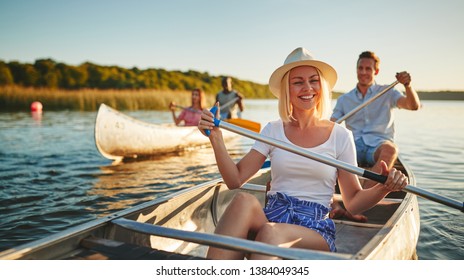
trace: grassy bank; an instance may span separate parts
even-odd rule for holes
[[[423,91],[418,91],[418,93],[420,100],[447,100],[451,101],[456,100],[464,100],[464,92],[460,91],[439,91],[435,92]],[[336,99],[344,93],[338,92],[334,92],[333,95],[333,99]]]
[[[191,93],[186,91],[178,91],[136,90],[94,90],[92,89],[72,90],[26,88],[14,86],[0,87],[0,111],[19,111],[30,110],[31,103],[35,101],[39,101],[43,104],[44,110],[69,110],[92,111],[97,110],[100,104],[104,103],[118,110],[167,110],[169,102],[173,101],[182,106],[189,106],[191,101]],[[207,105],[214,104],[214,96],[207,95]]]
[[[5,86],[0,88],[0,111],[28,111],[32,102],[39,101],[43,104],[45,110],[67,110],[96,111],[102,102],[118,110],[167,110],[169,102],[173,101],[182,106],[189,106],[191,93],[187,91],[153,90],[146,89],[140,90],[101,90],[91,89],[71,90],[40,88],[28,88],[16,86]],[[464,92],[419,92],[420,100],[464,100]],[[212,107],[215,98],[213,94],[207,94],[207,105]],[[337,99],[342,93],[334,93],[332,98]]]

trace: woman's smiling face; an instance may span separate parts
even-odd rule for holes
[[[306,110],[314,108],[320,99],[320,77],[315,67],[309,66],[300,66],[294,68],[290,70],[289,77],[289,86],[290,100],[293,106],[300,109]]]

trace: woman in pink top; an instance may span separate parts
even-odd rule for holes
[[[169,107],[172,112],[172,114],[175,124],[178,125],[183,121],[185,126],[197,126],[199,121],[201,117],[201,113],[204,108],[206,108],[205,101],[205,97],[204,92],[200,89],[197,88],[192,91],[192,105],[189,107],[183,109],[180,115],[176,118],[175,110],[178,106],[173,102],[170,103]]]

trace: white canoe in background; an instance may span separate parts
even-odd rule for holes
[[[177,152],[188,149],[209,144],[209,139],[202,134],[196,126],[185,127],[172,124],[154,124],[141,121],[126,115],[104,104],[101,104],[97,114],[95,125],[95,141],[97,149],[104,157],[114,160],[121,160],[125,158],[147,157],[162,154]],[[223,130],[224,139],[229,139],[238,135]]]

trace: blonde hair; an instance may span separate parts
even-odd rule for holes
[[[325,78],[323,76],[321,72],[316,68],[318,74],[320,79],[320,87],[321,89],[318,102],[316,105],[316,116],[322,119],[329,119],[332,112],[331,100],[332,98],[332,93]],[[290,101],[289,78],[289,74],[290,70],[286,72],[281,81],[280,88],[280,95],[278,105],[279,110],[279,114],[283,122],[288,122],[295,120],[292,114],[293,107]]]

